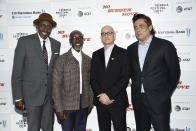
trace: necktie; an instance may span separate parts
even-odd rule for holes
[[[43,41],[43,53],[44,61],[47,67],[48,67],[48,55],[47,50],[45,44],[46,41]]]

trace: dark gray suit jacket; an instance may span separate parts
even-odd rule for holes
[[[52,76],[53,68],[55,61],[59,55],[60,49],[60,42],[59,42],[52,38],[50,38],[52,54],[50,62],[48,67],[48,71],[45,65],[40,42],[38,35],[39,34],[32,34],[32,35],[21,37],[18,41],[15,51],[15,52],[12,75],[12,87],[13,99],[14,101],[18,99],[24,99],[26,105],[37,106],[39,106],[43,104],[44,100],[47,95],[47,98],[51,99],[51,90],[52,82],[51,84],[52,78],[51,79]]]

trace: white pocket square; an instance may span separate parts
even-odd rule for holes
[[[55,53],[53,54],[60,54],[57,52]]]

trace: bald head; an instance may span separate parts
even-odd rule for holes
[[[102,26],[101,33],[102,31],[107,29],[108,30],[112,30],[110,31],[114,32],[114,34],[115,34],[114,30],[112,26],[106,25],[103,27]]]

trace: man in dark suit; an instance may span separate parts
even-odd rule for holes
[[[62,130],[65,131],[85,131],[86,129],[87,117],[89,113],[90,113],[93,106],[93,94],[92,90],[90,86],[90,68],[91,58],[82,52],[83,42],[83,35],[80,31],[76,30],[75,30],[70,33],[70,38],[69,40],[72,47],[69,51],[65,53],[58,58],[54,67],[53,78],[53,85],[52,96],[54,100],[54,106],[56,110],[59,121],[62,126]]]
[[[14,59],[12,77],[12,90],[14,103],[16,108],[23,111],[25,108],[27,112],[27,117],[28,131],[40,131],[40,127],[44,131],[53,131],[53,127],[54,119],[52,104],[51,89],[52,84],[51,81],[52,80],[51,75],[53,71],[53,68],[55,61],[59,55],[60,49],[60,42],[57,41],[49,36],[53,28],[56,27],[56,22],[53,20],[51,15],[47,13],[42,13],[38,19],[34,20],[34,24],[38,32],[34,34],[28,36],[22,37],[18,40],[17,46],[15,50],[15,54]]]
[[[170,131],[170,124],[169,126],[170,121],[171,103],[171,97],[173,93],[176,88],[179,78],[180,74],[180,68],[177,54],[174,45],[169,41],[155,37],[155,32],[152,25],[151,19],[147,16],[143,14],[136,14],[132,19],[134,26],[135,34],[138,41],[129,46],[127,50],[130,70],[130,75],[132,82],[131,88],[132,102],[135,115],[136,125],[136,131],[150,131],[151,125],[152,124],[155,131]]]
[[[128,66],[127,59],[126,50],[115,45],[114,43],[116,35],[112,27],[107,25],[102,28],[101,33],[101,39],[104,46],[104,48],[102,48],[94,52],[92,57],[91,68],[91,86],[93,90],[94,94],[94,104],[96,105],[98,118],[99,128],[100,131],[111,131],[111,120],[112,120],[114,128],[115,131],[126,131],[126,109],[128,106],[128,99],[127,95],[126,88],[128,84]]]

